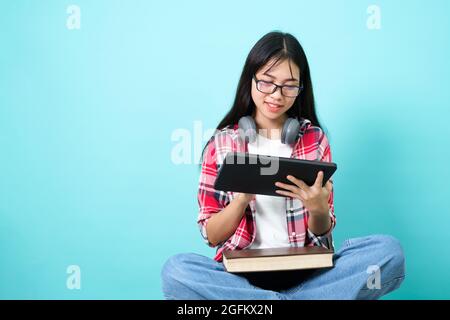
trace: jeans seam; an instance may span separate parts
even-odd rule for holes
[[[303,288],[304,284],[305,281],[304,281],[298,285],[293,287],[293,288],[285,290],[283,290],[283,294],[292,295],[296,294],[297,293]]]

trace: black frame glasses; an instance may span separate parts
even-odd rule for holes
[[[256,87],[258,91],[267,94],[274,94],[279,87],[282,95],[286,97],[294,98],[298,96],[303,90],[303,85],[301,82],[300,86],[286,85],[278,85],[272,82],[267,81],[263,80],[258,80],[255,75],[253,75],[253,79],[254,79],[256,83]],[[295,95],[286,95],[283,91],[284,87],[294,88],[298,88],[298,93]],[[270,93],[268,90],[267,92],[260,89],[260,84],[262,83],[273,86],[273,88]]]

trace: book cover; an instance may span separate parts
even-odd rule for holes
[[[329,267],[333,267],[333,250],[321,247],[315,246],[313,247],[287,247],[279,248],[257,249],[229,250],[223,252],[223,262],[225,267],[228,272],[249,272],[268,271],[291,270],[313,269]]]

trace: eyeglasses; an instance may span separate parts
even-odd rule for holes
[[[278,85],[272,82],[261,80],[256,79],[256,75],[254,75],[253,78],[255,81],[257,90],[263,93],[270,94],[275,93],[278,88],[282,89],[281,90],[281,94],[284,96],[293,98],[298,96],[301,92],[303,89],[303,84],[300,85],[302,86],[282,85]]]

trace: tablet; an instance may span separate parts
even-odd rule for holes
[[[288,184],[294,184],[286,178],[291,175],[303,181],[311,187],[314,183],[319,171],[323,171],[324,175],[323,182],[323,187],[337,169],[337,164],[330,162],[315,161],[255,154],[239,152],[231,152],[226,155],[223,163],[220,167],[214,186],[216,190],[285,197],[275,192],[275,190],[286,190],[275,185],[276,181]]]

